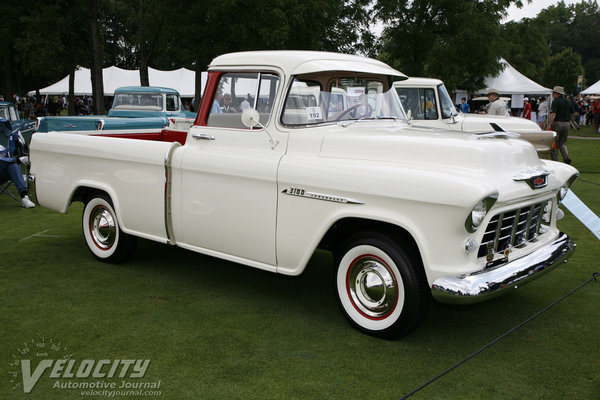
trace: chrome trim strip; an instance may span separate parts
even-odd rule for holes
[[[573,253],[575,247],[571,238],[566,234],[561,232],[557,238],[550,244],[519,259],[491,268],[486,269],[470,274],[456,277],[450,276],[437,278],[432,286],[432,296],[442,303],[463,304],[476,303],[502,294],[506,291],[529,282],[554,268],[569,258]]]
[[[286,188],[280,193],[288,195],[307,198],[311,199],[320,200],[339,203],[350,204],[363,204],[365,203],[355,199],[320,193],[310,192],[303,189],[293,188]]]
[[[175,242],[172,224],[171,201],[171,192],[172,180],[171,163],[173,152],[182,145],[177,142],[173,142],[166,151],[164,161],[165,177],[164,200],[164,215],[165,229],[167,237],[167,244],[175,245]]]
[[[478,140],[483,139],[498,138],[502,139],[519,138],[521,137],[521,135],[517,133],[505,131],[501,130],[503,131],[487,132],[476,133],[472,135]],[[492,126],[495,125],[494,123]]]

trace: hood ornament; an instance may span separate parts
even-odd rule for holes
[[[550,172],[545,170],[539,169],[531,169],[524,171],[520,172],[519,174],[513,177],[513,181],[524,181],[533,189],[539,189],[548,186],[548,177],[550,174]]]

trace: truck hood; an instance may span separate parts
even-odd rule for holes
[[[403,171],[430,177],[436,177],[441,181],[471,182],[471,186],[479,187],[482,192],[491,193],[499,193],[499,201],[530,197],[557,190],[572,177],[577,174],[577,170],[566,164],[539,159],[534,148],[529,142],[491,133],[473,133],[409,126],[403,123],[398,123],[371,121],[361,121],[346,127],[333,128],[329,126],[321,144],[320,157],[369,161],[370,165],[382,168],[397,168]],[[521,178],[524,176],[535,177],[548,173],[548,185],[540,190],[534,190]]]
[[[539,132],[543,130],[534,122],[530,120],[522,118],[482,114],[462,114],[462,116],[457,117],[458,123],[460,123],[463,131],[472,132],[488,131],[495,128],[491,125],[494,124],[503,130],[509,132],[521,133],[532,132]]]
[[[328,157],[389,161],[422,166],[441,166],[454,169],[466,169],[472,171],[486,170],[495,172],[502,171],[520,171],[524,169],[541,168],[542,164],[539,159],[533,146],[529,143],[508,138],[502,135],[494,135],[489,128],[486,133],[470,133],[418,127],[410,127],[400,124],[382,123],[370,121],[356,123],[350,126],[329,130],[322,143],[321,156]]]

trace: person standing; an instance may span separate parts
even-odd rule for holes
[[[557,133],[556,141],[556,145],[551,152],[551,159],[558,162],[558,151],[560,151],[563,161],[567,164],[571,164],[571,159],[569,156],[566,144],[570,127],[571,112],[572,108],[570,103],[565,97],[565,92],[563,86],[554,86],[552,96],[554,100],[551,106],[549,122],[551,129]]]
[[[539,102],[537,114],[537,121],[541,129],[545,129],[546,127],[547,118],[548,114],[548,102],[547,102],[545,97],[542,96],[539,100]]]
[[[526,96],[524,99],[524,107],[522,117],[526,119],[531,119],[531,103],[530,105],[529,100]]]
[[[489,88],[487,96],[490,102],[490,104],[487,113],[490,115],[498,115],[507,116],[507,110],[506,103],[500,99],[499,94],[497,89]]]
[[[470,112],[470,105],[466,102],[466,98],[462,96],[461,103],[458,107],[461,112],[466,114]]]
[[[600,102],[599,100],[595,100],[593,101],[592,112],[592,123],[594,131],[594,133],[600,133],[598,131],[600,127]]]
[[[223,113],[221,106],[221,103],[223,99],[223,94],[221,90],[217,90],[211,109],[210,114],[217,113]]]

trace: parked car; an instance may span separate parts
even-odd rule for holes
[[[367,333],[386,338],[401,337],[416,328],[425,316],[431,294],[442,302],[470,303],[490,298],[520,286],[565,261],[573,251],[572,239],[556,227],[558,205],[579,172],[567,164],[539,159],[532,144],[492,130],[480,133],[414,127],[407,119],[392,81],[406,79],[405,75],[377,60],[351,55],[303,51],[262,51],[225,54],[214,59],[209,67],[207,86],[197,118],[181,144],[168,135],[152,142],[142,133],[119,137],[63,132],[33,134],[32,166],[38,203],[65,214],[74,200],[84,202],[82,225],[85,242],[94,256],[105,262],[122,262],[132,254],[136,238],[144,238],[282,274],[299,276],[305,269],[316,248],[332,250],[336,266],[334,283],[341,309],[352,325]],[[223,113],[214,103],[220,89],[254,100],[244,112]],[[299,105],[298,100],[309,94],[315,98]],[[343,94],[338,102],[327,101],[335,93]]]
[[[179,93],[176,89],[152,86],[145,87],[139,86],[127,86],[116,89],[112,107],[106,116],[93,115],[89,116],[62,116],[44,117],[38,118],[36,130],[40,132],[63,131],[87,131],[91,130],[106,131],[135,131],[151,129],[161,130],[165,127],[177,125],[179,129],[189,129],[197,113],[183,110]]]
[[[12,102],[0,101],[0,117],[9,121],[13,131],[20,131],[24,139],[26,144],[29,144],[35,125],[35,121],[30,119],[25,119],[20,118],[19,113],[16,107]]]
[[[404,108],[416,125],[471,132],[477,132],[493,130],[519,134],[521,138],[532,143],[541,158],[548,159],[554,142],[555,133],[551,131],[544,131],[533,121],[523,118],[472,113],[464,114],[457,110],[442,81],[437,79],[412,77],[402,81],[397,81],[394,85],[402,101]]]

